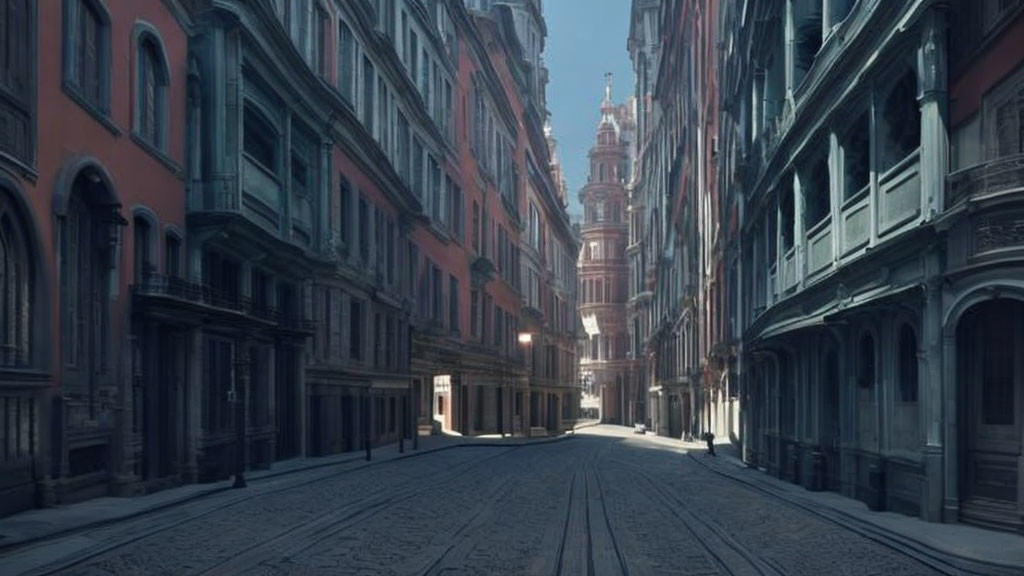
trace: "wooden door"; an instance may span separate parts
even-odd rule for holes
[[[965,338],[959,343],[968,347],[967,365],[967,498],[982,498],[1016,503],[1019,480],[1018,462],[1021,452],[1021,390],[1024,377],[1024,355],[1019,353],[1024,342],[1024,304],[1003,299],[998,299],[979,305],[971,316]]]

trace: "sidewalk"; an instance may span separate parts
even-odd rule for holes
[[[233,477],[226,480],[211,483],[189,484],[137,497],[102,497],[66,506],[30,510],[0,519],[0,557],[30,544],[121,521],[180,505],[217,494],[232,491]],[[519,437],[499,438],[482,438],[451,436],[420,436],[418,449],[413,451],[410,439],[404,443],[404,452],[399,452],[398,443],[373,448],[371,461],[365,461],[365,451],[350,452],[319,458],[299,458],[276,463],[270,469],[246,471],[245,478],[248,483],[261,483],[304,472],[314,475],[321,468],[324,476],[335,474],[342,471],[351,472],[375,465],[460,447],[517,447],[561,441],[573,436],[569,434],[534,439]],[[245,489],[235,492],[242,494]]]
[[[946,524],[926,522],[918,518],[891,512],[873,512],[863,502],[832,492],[813,492],[748,466],[740,459],[739,448],[729,443],[715,443],[717,458],[705,458],[706,444],[655,437],[651,439],[660,444],[671,445],[686,450],[696,462],[718,473],[844,526],[864,536],[906,552],[940,569],[953,569],[985,574],[1024,574],[1024,536],[1007,532],[994,531],[963,524]]]

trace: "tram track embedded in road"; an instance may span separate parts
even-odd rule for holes
[[[737,573],[715,548],[709,539],[701,534],[695,525],[699,525],[713,534],[724,545],[743,558],[755,572],[761,576],[783,576],[786,572],[770,561],[751,551],[733,538],[721,527],[701,518],[688,510],[685,503],[670,491],[659,485],[646,473],[641,470],[633,469],[632,473],[641,478],[651,487],[651,491],[666,505],[666,509],[674,516],[715,560],[722,570],[729,574]]]
[[[843,512],[801,501],[775,490],[767,488],[759,483],[719,470],[714,466],[703,461],[690,451],[686,455],[702,469],[708,472],[733,481],[748,489],[768,496],[782,503],[855,533],[873,542],[921,563],[941,573],[951,575],[974,574],[988,576],[1019,576],[1020,570],[1016,568],[986,561],[949,556],[923,543],[906,539],[896,534],[869,525]]]
[[[340,477],[371,468],[372,463],[352,469],[338,471],[295,483],[234,499],[214,507],[133,535],[131,537],[90,549],[87,553],[45,566],[27,574],[40,576],[54,574],[82,565],[96,558],[193,522],[258,499],[262,499]],[[474,459],[444,474],[443,478],[432,483],[431,487],[475,467],[480,466],[520,446],[511,446],[502,449],[497,453],[481,459]],[[384,487],[376,490],[359,500],[359,504],[370,501],[390,488]],[[305,525],[336,513],[337,511],[321,515],[309,521]],[[374,502],[351,514],[357,514],[368,509],[375,508]],[[254,548],[261,546],[262,542],[249,547]],[[160,511],[153,514],[167,513],[167,511]],[[387,464],[391,460],[378,463]],[[425,486],[424,491],[431,488]]]

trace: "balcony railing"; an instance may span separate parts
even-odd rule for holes
[[[789,251],[785,254],[783,262],[782,288],[783,292],[788,290],[797,284],[798,279],[796,273],[796,268],[795,247],[789,249]]]
[[[866,186],[860,191],[845,201],[842,207],[840,236],[841,242],[841,252],[844,256],[866,243],[870,236],[870,215],[869,204],[870,186]]]
[[[209,307],[248,315],[277,325],[281,328],[304,331],[312,330],[315,325],[313,321],[297,317],[293,314],[268,305],[259,303],[234,291],[219,289],[204,284],[193,282],[178,277],[150,274],[132,286],[132,292],[137,295],[174,298]]]
[[[947,177],[947,193],[945,207],[949,209],[966,198],[984,196],[1005,192],[1024,191],[1024,153],[992,160],[954,172]]]
[[[921,196],[920,164],[919,160],[920,150],[918,149],[908,155],[882,175],[879,179],[879,187],[878,234],[882,235],[895,229],[920,214]]]
[[[832,221],[831,217],[827,217],[808,231],[807,236],[808,253],[807,262],[807,274],[811,275],[821,270],[830,264],[832,260]]]

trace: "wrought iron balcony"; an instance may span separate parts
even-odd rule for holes
[[[137,296],[175,299],[206,308],[237,313],[261,320],[269,324],[276,324],[279,329],[303,332],[312,332],[315,327],[315,322],[294,315],[273,307],[255,302],[250,298],[242,295],[235,291],[218,289],[205,284],[193,282],[177,277],[154,274],[148,275],[138,283],[132,285],[132,293]]]

